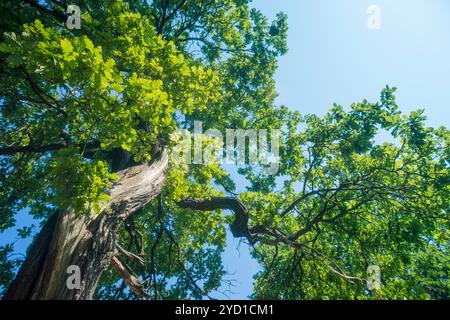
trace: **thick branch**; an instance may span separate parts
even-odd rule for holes
[[[218,209],[228,209],[233,211],[236,217],[230,227],[232,233],[234,237],[246,237],[251,243],[255,243],[251,236],[248,227],[248,210],[244,203],[240,200],[236,198],[232,197],[214,197],[208,200],[201,200],[195,199],[188,197],[184,197],[177,205],[182,208],[188,208],[205,211],[210,211]]]
[[[147,295],[144,289],[144,287],[143,283],[132,274],[129,271],[121,261],[115,256],[111,258],[111,261],[112,265],[117,272],[123,279],[125,282],[136,295],[142,299],[146,299]]]

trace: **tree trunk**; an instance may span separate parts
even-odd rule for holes
[[[45,224],[33,243],[26,258],[17,275],[3,298],[6,299],[92,299],[101,273],[110,265],[111,261],[117,250],[115,244],[120,224],[160,193],[165,179],[165,171],[168,165],[168,153],[165,149],[161,154],[151,165],[145,164],[135,166],[119,172],[120,179],[113,186],[109,192],[110,198],[109,202],[103,206],[100,214],[91,213],[87,214],[80,214],[69,208],[55,213]],[[69,289],[66,283],[69,276],[66,269],[72,265],[78,266],[81,272],[81,284],[79,289]]]

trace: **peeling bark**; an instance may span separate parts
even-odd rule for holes
[[[168,153],[166,149],[152,164],[141,164],[118,172],[119,178],[118,182],[114,184],[109,192],[110,200],[102,208],[100,215],[93,212],[86,214],[80,214],[69,208],[55,213],[46,223],[32,245],[29,252],[16,277],[5,294],[4,299],[12,300],[27,299],[92,299],[101,273],[110,266],[111,261],[117,250],[115,243],[121,223],[154,198],[161,192],[165,178],[165,171],[168,165]],[[68,289],[66,283],[68,275],[66,271],[69,265],[77,265],[81,271],[81,288],[72,290]]]

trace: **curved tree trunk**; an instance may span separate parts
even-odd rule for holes
[[[109,192],[110,200],[102,209],[100,214],[80,214],[71,209],[59,211],[50,217],[34,241],[26,258],[17,275],[5,295],[3,299],[92,299],[101,273],[110,265],[112,259],[116,252],[115,243],[120,224],[160,193],[165,179],[165,171],[168,165],[168,153],[166,149],[161,154],[159,158],[150,165],[146,164],[135,166],[119,172],[120,179],[114,185]],[[66,284],[67,278],[71,275],[66,272],[69,265],[78,266],[81,272],[81,285],[79,289],[69,289]]]

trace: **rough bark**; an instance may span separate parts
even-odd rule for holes
[[[108,267],[117,250],[115,243],[120,224],[160,193],[165,179],[165,171],[168,165],[168,151],[163,151],[159,157],[151,164],[145,164],[134,166],[125,170],[118,172],[120,179],[114,184],[109,192],[110,200],[102,208],[100,214],[91,213],[87,214],[80,214],[69,208],[55,213],[46,223],[33,243],[27,256],[16,277],[5,294],[4,299],[92,299],[101,273]],[[81,272],[81,288],[70,290],[66,284],[68,275],[66,268],[71,265],[77,265]]]

